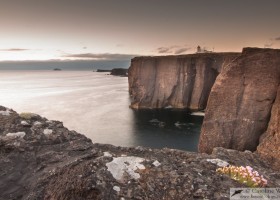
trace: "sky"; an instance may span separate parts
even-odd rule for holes
[[[194,53],[198,45],[208,50],[219,52],[231,51],[240,52],[243,47],[280,48],[280,0],[171,0],[37,0],[0,0],[0,61],[51,60],[128,60],[135,56],[146,55],[169,55]]]

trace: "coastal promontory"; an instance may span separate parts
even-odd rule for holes
[[[257,151],[262,158],[270,163],[273,168],[279,169],[280,158],[279,121],[279,96],[280,74],[280,50],[276,49],[260,48],[244,48],[242,53],[200,53],[187,55],[177,56],[139,57],[132,59],[131,66],[129,69],[129,91],[132,98],[131,107],[136,109],[173,108],[196,110],[206,109],[199,142],[199,151],[205,153],[211,154],[214,148],[219,147],[241,151],[249,150],[253,152]]]
[[[139,57],[133,58],[128,72],[129,84],[129,90],[132,100],[131,107],[135,109],[149,109],[170,107],[175,108],[195,110],[201,110],[206,108],[207,101],[212,87],[219,73],[233,60],[241,54],[239,53],[199,53],[195,54],[172,56]]]

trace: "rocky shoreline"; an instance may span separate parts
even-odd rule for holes
[[[170,149],[153,149],[140,147],[132,148],[119,147],[103,144],[93,144],[90,139],[74,131],[67,130],[60,121],[50,121],[35,114],[27,113],[18,114],[14,111],[0,106],[0,199],[101,199],[229,199],[229,187],[245,187],[244,185],[216,172],[217,167],[229,164],[240,166],[250,166],[261,173],[268,181],[267,187],[280,187],[280,172],[271,169],[269,163],[265,163],[258,155],[249,151],[242,152],[220,148],[215,148],[211,155]]]

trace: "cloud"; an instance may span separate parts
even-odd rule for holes
[[[157,53],[162,54],[167,54],[165,53],[172,54],[180,54],[185,52],[191,49],[192,48],[188,47],[188,45],[181,46],[177,45],[171,45],[173,46],[165,47],[160,47],[156,49]]]
[[[87,49],[86,45],[85,47],[84,45],[83,49]]]
[[[27,51],[31,49],[16,48],[11,48],[9,49],[0,49],[0,51],[8,51],[12,52],[23,51]]]
[[[280,41],[280,37],[276,37],[276,38],[273,39],[279,41]]]
[[[264,44],[264,48],[268,48],[274,45],[272,44],[274,43],[269,43],[271,44]]]
[[[185,53],[185,52],[190,50],[192,48],[188,47],[183,48],[177,49],[176,49],[174,53],[174,54],[178,54]]]
[[[129,60],[135,57],[139,56],[141,55],[127,54],[117,54],[105,53],[97,54],[89,53],[86,53],[82,54],[70,54],[62,55],[62,57],[67,58],[72,58],[88,60]]]
[[[172,48],[170,47],[159,47],[158,49],[157,47],[157,52],[160,53],[172,53]]]
[[[122,44],[117,44],[116,47],[124,47],[124,45]]]

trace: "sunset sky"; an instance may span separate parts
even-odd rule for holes
[[[156,0],[0,0],[0,61],[22,60],[79,59],[114,60],[126,60],[138,55],[152,55],[185,54],[195,52],[197,44],[209,50],[219,51],[241,51],[245,46],[280,48],[280,1],[276,0]]]

